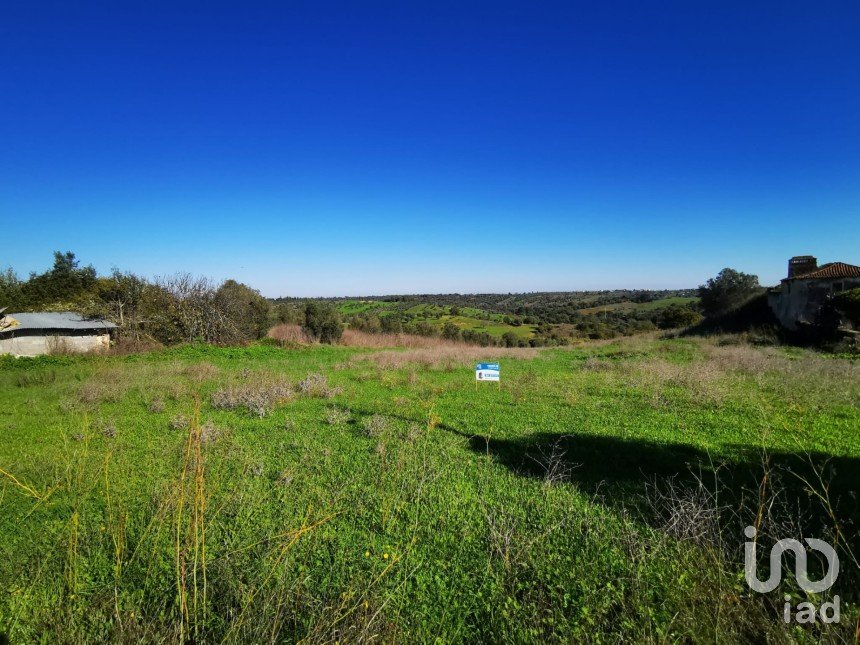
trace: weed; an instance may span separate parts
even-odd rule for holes
[[[15,379],[17,386],[22,388],[36,386],[41,386],[53,384],[56,380],[56,370],[43,370],[37,371],[24,371],[18,374]]]
[[[348,422],[351,417],[351,412],[347,409],[342,408],[335,406],[327,408],[325,419],[327,424],[333,426],[339,426]]]
[[[306,396],[313,397],[326,398],[330,399],[341,393],[341,389],[329,385],[328,380],[326,376],[318,373],[311,373],[298,383],[298,391]]]
[[[234,410],[240,408],[244,408],[253,416],[264,419],[275,407],[291,398],[293,394],[292,386],[288,382],[278,381],[227,387],[217,390],[211,395],[211,403],[214,408],[219,409]]]
[[[384,434],[388,427],[388,420],[384,415],[374,414],[364,418],[362,424],[363,429],[367,436],[372,437],[378,437]]]
[[[7,530],[0,531],[0,623],[12,642],[587,642],[853,642],[858,612],[856,491],[860,490],[860,376],[857,361],[823,357],[813,352],[698,339],[651,336],[543,350],[482,349],[448,343],[398,349],[342,346],[218,347],[191,345],[140,355],[1,361],[4,441],[0,442],[0,503]],[[838,548],[841,568],[834,591],[844,599],[842,625],[786,626],[779,611],[784,593],[797,594],[791,575],[770,596],[751,593],[743,583],[743,526],[757,527],[763,559],[775,539],[815,536]],[[501,360],[503,389],[474,387],[473,361]],[[20,373],[55,371],[51,384],[17,387]],[[155,399],[168,402],[166,415],[145,413]],[[809,557],[816,576],[825,563]],[[206,403],[189,406],[198,390]]]

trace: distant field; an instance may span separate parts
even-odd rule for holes
[[[663,308],[673,304],[682,305],[698,302],[698,298],[690,297],[674,297],[672,298],[665,298],[642,303],[630,302],[629,301],[580,309],[579,312],[583,314],[596,314],[605,311],[651,311]]]
[[[535,325],[509,325],[504,322],[505,315],[468,307],[456,308],[459,314],[451,315],[454,307],[429,304],[418,304],[403,309],[402,313],[412,316],[419,321],[426,321],[440,330],[448,322],[455,324],[461,329],[487,333],[496,338],[501,338],[506,332],[511,332],[519,339],[527,340],[533,336]],[[400,303],[376,301],[354,301],[348,300],[337,304],[341,314],[347,317],[361,313],[372,313],[382,317],[396,313]]]
[[[858,495],[860,484],[860,362],[801,351],[751,347],[734,339],[686,340],[641,337],[561,349],[475,348],[422,339],[409,349],[330,346],[225,348],[190,346],[125,357],[51,357],[0,361],[0,629],[14,642],[633,642],[852,642],[858,617]],[[787,626],[780,620],[784,593],[804,599],[790,580],[767,596],[751,592],[743,582],[743,526],[756,522],[764,542],[803,534],[833,541],[839,525],[841,572],[834,591],[842,596],[842,619],[839,625]],[[502,385],[474,385],[474,361],[501,361]],[[809,462],[822,469],[829,505],[809,493],[821,489]]]
[[[515,326],[492,320],[486,320],[468,317],[463,315],[457,316],[444,315],[440,318],[438,323],[440,327],[446,322],[452,322],[462,329],[468,329],[479,332],[486,332],[495,337],[500,338],[506,333],[511,332],[519,339],[529,339],[533,334],[535,326],[531,325],[525,325]]]
[[[338,308],[342,314],[349,315],[360,313],[372,312],[378,315],[382,315],[394,309],[395,303],[380,301],[347,300],[339,303]]]

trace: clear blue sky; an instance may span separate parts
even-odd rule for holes
[[[726,265],[758,274],[765,283],[782,278],[789,255],[811,253],[824,260],[860,261],[860,2],[704,1],[654,2],[343,2],[33,2],[3,2],[0,20],[0,266],[12,265],[21,275],[48,267],[54,250],[71,250],[103,272],[114,265],[150,276],[183,271],[245,281],[269,296],[684,287],[695,286]]]

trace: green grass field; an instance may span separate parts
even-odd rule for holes
[[[501,357],[502,387],[473,383],[475,351],[494,361],[496,350],[372,350],[321,346],[287,349],[261,345],[246,348],[180,347],[143,355],[0,360],[0,523],[0,629],[14,642],[265,642],[302,640],[313,642],[779,642],[854,639],[858,616],[857,526],[860,467],[860,365],[855,361],[787,350],[699,340],[637,338],[549,350],[509,350]],[[768,596],[751,592],[743,580],[743,526],[753,521],[768,540],[793,530],[838,542],[842,568],[834,591],[842,597],[839,625],[800,626],[781,622],[782,594],[807,599],[791,580]]]
[[[495,320],[485,320],[463,315],[455,316],[447,315],[443,315],[439,320],[438,324],[440,328],[447,322],[452,322],[461,329],[466,329],[478,332],[485,332],[496,338],[500,338],[506,333],[510,332],[514,334],[517,339],[527,340],[533,336],[535,327],[534,325],[511,325]]]
[[[605,311],[652,311],[674,305],[686,305],[697,302],[699,298],[691,297],[672,297],[670,298],[663,298],[646,302],[634,302],[628,301],[611,304],[580,309],[578,313],[587,314],[596,314]]]

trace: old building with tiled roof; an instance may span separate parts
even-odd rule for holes
[[[855,288],[860,288],[860,266],[839,262],[833,262],[818,266],[816,258],[812,256],[795,256],[789,260],[787,277],[782,280],[779,286],[770,290],[768,294],[768,303],[781,324],[789,330],[796,330],[807,325],[815,324],[822,307],[833,297],[844,291]]]

